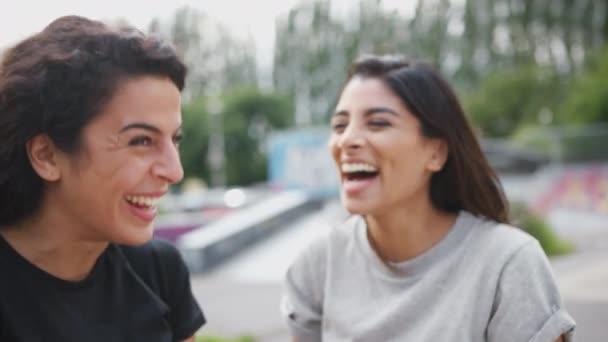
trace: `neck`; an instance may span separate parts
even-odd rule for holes
[[[411,259],[423,253],[431,248],[443,238],[451,229],[456,219],[456,214],[443,212],[433,207],[431,203],[428,201],[415,206],[408,206],[390,210],[384,213],[365,216],[368,227],[368,239],[380,258],[386,262],[399,262]]]
[[[17,225],[0,230],[0,235],[21,255],[31,263],[48,273],[63,280],[74,281],[82,280],[90,273],[99,257],[108,245],[108,241],[96,241],[77,234],[74,228],[74,223],[70,224],[69,220],[56,213],[55,209],[43,205],[43,209],[37,214]]]

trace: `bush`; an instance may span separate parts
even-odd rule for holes
[[[537,239],[545,252],[549,256],[554,256],[568,254],[574,250],[573,244],[558,237],[548,223],[544,219],[528,210],[525,205],[517,203],[518,204],[512,204],[511,213],[512,213],[511,217],[513,224],[519,227]]]

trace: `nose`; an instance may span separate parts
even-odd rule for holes
[[[173,143],[169,143],[160,153],[158,161],[154,165],[152,171],[155,176],[161,178],[166,181],[170,184],[176,183],[183,179],[184,174],[180,159],[179,150]]]
[[[342,149],[355,149],[359,148],[364,145],[365,138],[363,133],[361,129],[359,129],[355,123],[351,123],[345,127],[344,131],[340,135],[338,139],[338,146]]]

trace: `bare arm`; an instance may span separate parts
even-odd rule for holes
[[[563,337],[564,336],[560,336],[555,342],[564,342],[565,341]]]
[[[195,342],[195,337],[193,336],[191,337],[186,339],[181,342]]]

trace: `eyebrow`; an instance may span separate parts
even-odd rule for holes
[[[132,129],[141,129],[152,132],[158,134],[162,134],[162,131],[158,128],[152,125],[145,123],[140,122],[136,122],[127,125],[123,127],[120,131],[120,133],[122,133]],[[182,128],[181,124],[176,130],[177,133],[181,132]]]
[[[388,113],[393,115],[398,116],[398,113],[391,109],[386,107],[371,107],[373,108],[369,108],[364,112],[364,116],[369,116],[376,113]],[[339,116],[348,116],[349,112],[346,110],[342,110],[335,112],[333,115],[334,117]]]

